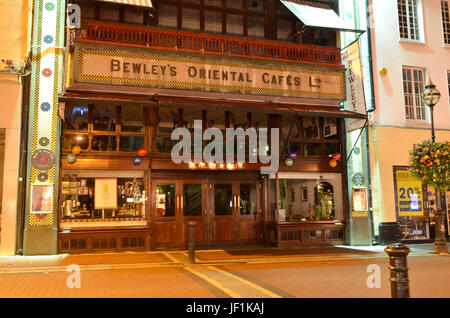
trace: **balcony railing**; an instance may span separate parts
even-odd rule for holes
[[[172,30],[116,24],[94,21],[82,21],[81,29],[76,32],[75,41],[95,43],[107,43],[131,47],[140,47],[189,52],[261,59],[326,65],[333,66],[341,66],[340,49],[306,45],[301,45],[282,42],[263,40],[256,40],[245,38]]]

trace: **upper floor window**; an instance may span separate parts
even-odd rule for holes
[[[411,120],[426,120],[425,111],[425,107],[421,97],[424,87],[425,83],[424,76],[424,70],[420,68],[403,67],[403,85],[404,99],[405,111],[406,119]]]
[[[265,2],[262,0],[247,1],[241,0],[206,0],[202,1],[198,0],[168,0],[155,2],[158,12],[158,26],[172,28],[205,32],[217,33],[265,39]]]
[[[419,14],[419,0],[397,0],[398,6],[398,10],[399,30],[401,39],[414,40],[421,41],[421,32]]]
[[[450,16],[449,1],[445,0],[442,0],[441,3],[442,20],[443,26],[443,33],[444,43],[446,44],[450,44]]]

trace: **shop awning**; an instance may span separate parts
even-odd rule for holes
[[[305,26],[332,29],[342,31],[362,33],[366,31],[353,29],[346,26],[344,22],[329,5],[323,2],[318,2],[299,0],[280,0]]]
[[[153,8],[152,1],[150,0],[101,0],[99,1],[113,3],[130,5],[146,7],[151,8]]]
[[[249,112],[260,112],[277,114],[281,114],[289,112],[295,112],[299,115],[345,118],[367,119],[366,115],[340,108],[335,106],[300,104],[292,104],[269,102],[262,102],[239,100],[215,99],[209,98],[187,97],[181,97],[165,95],[139,95],[111,93],[66,92],[63,96],[59,96],[59,102],[78,102],[82,101],[87,102],[113,102],[127,104],[139,104],[143,105],[148,104],[158,103],[163,106],[167,106],[182,105],[190,107],[197,107],[204,108],[206,104],[208,108],[214,108],[218,109],[233,108]]]

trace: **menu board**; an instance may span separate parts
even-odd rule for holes
[[[94,201],[95,209],[117,209],[117,178],[95,178],[95,184]]]

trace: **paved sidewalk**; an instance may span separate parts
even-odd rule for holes
[[[188,264],[188,251],[162,251],[86,254],[39,256],[0,256],[0,273],[7,273],[11,271],[33,272],[64,271],[70,264],[75,264],[86,270],[122,268],[143,268],[167,266],[183,266]],[[247,264],[303,262],[325,260],[386,259],[388,255],[384,252],[385,246],[342,246],[281,249],[261,246],[244,246],[222,249],[201,249],[196,251],[196,265],[233,264]],[[438,256],[433,253],[433,244],[417,244],[409,246],[411,250],[409,257],[420,256]]]

